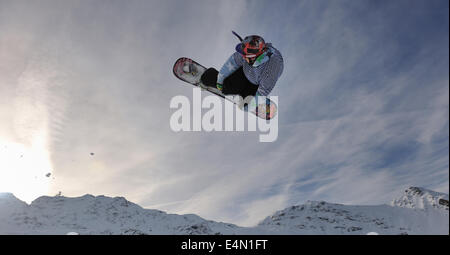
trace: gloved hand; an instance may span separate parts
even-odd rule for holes
[[[219,83],[216,83],[216,86],[218,90],[222,91],[223,89],[223,85]]]

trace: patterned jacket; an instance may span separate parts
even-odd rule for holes
[[[259,86],[257,94],[263,96],[267,96],[272,90],[283,71],[283,59],[281,53],[269,43],[267,43],[268,49],[264,58],[259,62],[255,62],[251,67],[243,58],[240,53],[236,52],[231,55],[220,70],[218,77],[217,83],[223,84],[223,80],[239,68],[242,67],[246,77],[250,82]]]

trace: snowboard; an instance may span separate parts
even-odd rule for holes
[[[212,87],[205,86],[201,81],[201,77],[203,73],[208,69],[190,58],[183,57],[178,59],[175,63],[173,67],[173,72],[176,77],[183,81],[198,87],[211,93],[218,96],[230,101],[236,104],[236,101],[225,96],[219,89]],[[250,112],[263,119],[269,120],[275,117],[277,113],[277,107],[275,103],[268,98],[266,98],[266,102],[261,103],[257,106],[252,108],[246,105],[242,110]]]

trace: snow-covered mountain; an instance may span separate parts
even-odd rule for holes
[[[195,215],[180,215],[168,214],[162,211],[145,209],[120,197],[110,198],[112,197],[86,195],[81,197],[72,198],[60,196],[52,197],[44,196],[35,200],[29,205],[15,198],[12,194],[5,193],[0,196],[0,234],[64,234],[72,232],[82,234],[233,234],[239,227],[231,224],[219,223],[205,220]]]
[[[409,208],[425,210],[426,211],[432,211],[431,209],[445,210],[448,211],[449,209],[449,198],[447,194],[432,191],[421,188],[415,187],[411,187],[406,189],[403,195],[399,198],[392,201],[391,205],[394,206]]]
[[[409,187],[401,197],[392,201],[391,205],[358,206],[350,205],[333,204],[325,202],[318,202],[312,201],[300,206],[293,206],[280,211],[262,221],[259,226],[276,233],[301,234],[366,234],[372,232],[380,234],[449,234],[449,218],[448,195],[416,187]]]
[[[72,198],[60,196],[50,197],[44,196],[35,200],[29,205],[21,201],[9,193],[0,193],[0,234],[65,234],[69,233],[90,234],[201,234],[213,235],[218,234],[365,234],[369,233],[388,234],[449,234],[449,222],[448,195],[431,191],[422,188],[410,187],[400,198],[396,199],[389,205],[362,206],[335,204],[324,202],[310,201],[303,205],[293,206],[277,212],[265,219],[256,226],[250,228],[242,227],[232,224],[210,221],[193,214],[185,215],[168,214],[158,210],[145,209],[120,197],[112,197],[86,195],[81,197]]]

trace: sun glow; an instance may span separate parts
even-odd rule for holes
[[[0,138],[0,192],[8,192],[12,193],[18,198],[28,203],[40,196],[47,194],[49,190],[52,170],[50,159],[45,140],[45,135],[35,136],[32,143],[28,145],[13,142]]]

